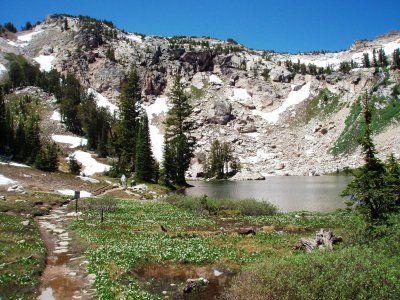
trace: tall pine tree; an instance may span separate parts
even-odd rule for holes
[[[6,150],[7,138],[8,132],[7,125],[6,112],[6,108],[2,90],[2,88],[0,85],[0,155],[4,155]]]
[[[136,150],[135,169],[136,179],[139,181],[152,182],[154,179],[154,165],[155,163],[151,147],[150,133],[149,132],[148,118],[145,112],[140,119],[136,143]]]
[[[353,179],[342,193],[342,196],[351,196],[350,201],[347,203],[354,205],[357,210],[365,217],[367,222],[372,226],[385,221],[388,213],[393,205],[393,200],[386,196],[386,184],[385,180],[386,172],[384,164],[376,157],[376,153],[375,146],[372,140],[371,134],[372,110],[372,106],[369,95],[365,94],[363,104],[363,113],[365,124],[365,132],[360,142],[364,156],[365,165],[361,167],[359,171],[355,174],[355,178]]]
[[[171,107],[167,114],[166,123],[164,158],[164,167],[166,178],[170,184],[187,185],[185,178],[185,173],[189,167],[191,159],[193,155],[196,139],[191,135],[194,126],[193,122],[189,120],[192,110],[188,95],[184,91],[184,89],[179,72],[175,75],[173,87],[169,96]]]
[[[392,64],[394,69],[400,69],[400,49],[398,48],[394,50],[392,58]]]
[[[136,68],[133,66],[127,80],[123,86],[119,101],[120,120],[117,125],[117,138],[115,146],[115,150],[119,160],[120,169],[128,171],[135,171],[135,160],[136,138],[139,110],[141,103],[141,87],[139,81],[139,77]]]

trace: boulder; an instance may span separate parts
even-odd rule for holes
[[[228,123],[232,118],[233,117],[231,113],[232,112],[232,108],[231,103],[225,100],[220,100],[216,101],[212,104],[211,109],[207,110],[208,114],[205,119],[210,123],[224,125]]]
[[[293,74],[286,69],[282,67],[277,67],[273,69],[272,69],[269,74],[272,81],[277,82],[281,82],[290,83],[293,78]]]
[[[265,180],[265,176],[264,176],[257,172],[252,172],[248,170],[242,170],[229,179],[229,180],[233,181],[237,181],[254,180]]]
[[[14,185],[10,187],[9,187],[7,191],[9,192],[13,192],[20,193],[24,192],[24,188],[20,185]]]

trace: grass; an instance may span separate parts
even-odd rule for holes
[[[63,196],[51,193],[36,192],[34,193],[19,194],[13,193],[9,193],[5,194],[7,199],[6,201],[0,201],[0,212],[6,213],[19,214],[28,214],[31,216],[39,216],[48,214],[52,207],[67,203],[69,202],[68,197]]]
[[[66,198],[55,194],[43,193],[28,193],[24,194],[8,193],[3,193],[6,197],[6,201],[0,201],[0,299],[36,299],[35,294],[39,287],[41,274],[45,266],[45,248],[44,243],[41,239],[38,226],[34,219],[35,216],[47,214],[52,206],[61,204],[67,202]],[[25,226],[21,223],[24,221],[29,221],[29,225]]]
[[[165,201],[181,208],[187,209],[193,212],[198,213],[221,214],[229,214],[227,215],[235,214],[252,216],[265,215],[272,215],[277,213],[277,207],[269,202],[261,202],[254,199],[234,200],[236,199],[220,199],[210,198],[206,196],[198,197],[190,197],[177,194],[174,194],[167,197]]]
[[[358,145],[359,138],[361,137],[365,130],[365,123],[363,122],[361,114],[362,110],[361,100],[360,99],[351,106],[350,112],[345,121],[345,127],[343,131],[332,147],[328,152],[334,155],[338,155],[344,153],[349,153],[355,150]],[[395,98],[373,97],[372,100],[373,107],[372,112],[372,118],[371,129],[373,134],[378,134],[385,130],[394,121],[400,121],[400,104],[399,100]]]
[[[258,207],[258,203],[250,199],[234,206],[229,200],[206,199],[207,204],[218,207],[207,213],[198,210],[199,204],[204,198],[186,197],[172,194],[166,201],[154,202],[127,200],[119,200],[116,210],[106,213],[104,222],[100,223],[98,212],[86,211],[80,219],[75,219],[70,228],[88,244],[87,254],[89,272],[96,274],[95,286],[98,298],[107,299],[131,298],[138,299],[162,299],[163,295],[158,293],[134,272],[140,268],[154,265],[184,268],[214,266],[235,272],[246,265],[292,254],[293,247],[298,239],[306,234],[301,226],[308,229],[324,225],[333,227],[347,223],[345,214],[320,215],[304,214],[304,219],[301,223],[294,214],[267,216],[261,213],[271,213],[271,207],[265,204]],[[244,226],[258,226],[257,234],[253,236],[238,235],[234,229]],[[285,232],[279,232],[266,226],[265,231],[261,226],[268,224],[283,225]],[[172,297],[181,291],[169,286],[167,292]],[[174,281],[179,287],[186,281],[179,282]],[[300,225],[287,226],[296,222]],[[165,228],[166,232],[162,231],[160,224]],[[235,213],[225,214],[227,210]]]
[[[23,217],[23,216],[0,213],[0,299],[35,299],[34,294],[38,289],[40,282],[40,276],[45,264],[45,248],[40,236],[38,228],[32,217]],[[28,220],[31,222],[28,226],[23,226],[22,222]]]
[[[392,226],[385,229],[387,234],[383,237],[377,237],[367,242],[357,239],[338,248],[334,251],[317,251],[307,254],[301,253],[272,260],[266,260],[250,266],[234,279],[230,288],[225,294],[225,299],[356,299],[400,299],[400,271],[398,267],[400,260],[399,254],[400,248],[400,215],[395,215]],[[352,230],[357,227],[353,225]]]
[[[342,108],[344,103],[340,102],[339,96],[333,93],[326,89],[325,89],[320,91],[320,92],[317,96],[310,100],[305,102],[304,106],[299,112],[296,117],[297,123],[299,122],[307,124],[314,118],[319,117],[317,118],[323,119]]]

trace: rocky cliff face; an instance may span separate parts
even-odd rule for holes
[[[354,68],[347,74],[338,71],[341,62],[352,60],[361,66],[363,53],[372,54],[373,49],[383,48],[390,59],[395,48],[400,48],[400,32],[394,32],[370,41],[357,41],[349,50],[335,53],[292,55],[257,51],[211,38],[192,38],[180,37],[168,38],[148,36],[123,32],[110,25],[86,19],[54,15],[48,17],[30,32],[23,32],[14,37],[0,37],[0,76],[6,76],[8,66],[3,54],[10,52],[22,54],[45,70],[56,69],[62,73],[73,72],[88,89],[92,89],[105,99],[117,105],[119,92],[132,64],[138,68],[143,86],[143,103],[150,115],[152,138],[159,143],[162,132],[162,122],[166,109],[165,100],[175,72],[180,69],[188,92],[192,93],[198,146],[190,175],[194,177],[201,172],[201,162],[207,152],[213,139],[218,139],[232,143],[235,154],[240,158],[243,168],[265,175],[287,175],[320,174],[358,165],[362,162],[359,150],[332,155],[332,148],[346,127],[345,120],[351,112],[352,105],[362,93],[372,88],[380,78],[374,68]],[[398,124],[394,121],[376,137],[377,147],[383,157],[392,151],[400,155],[400,137]],[[287,69],[285,61],[299,62],[320,67],[331,67],[333,71],[330,75],[307,75],[295,74]],[[399,82],[399,70],[391,70],[386,74],[391,80],[374,91],[375,96],[389,97],[395,84]]]

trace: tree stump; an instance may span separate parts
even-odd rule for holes
[[[331,250],[333,249],[333,245],[342,242],[342,237],[338,236],[337,238],[332,232],[333,231],[325,231],[324,229],[320,229],[320,230],[316,232],[316,236],[315,239],[300,239],[299,241],[294,248],[296,250],[302,250],[307,252],[311,252],[315,249],[319,248],[320,249],[326,249]]]

